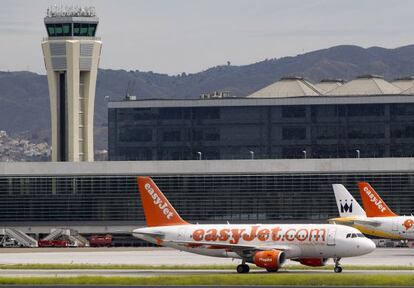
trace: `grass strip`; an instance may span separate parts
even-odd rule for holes
[[[285,285],[308,286],[383,286],[387,287],[398,286],[410,286],[414,285],[414,275],[384,275],[326,274],[317,275],[299,274],[290,275],[282,274],[266,274],[262,275],[254,274],[248,274],[240,275],[236,274],[234,275],[207,275],[173,276],[141,277],[93,277],[89,276],[73,277],[36,277],[24,278],[0,277],[0,284],[5,285],[109,285],[175,285],[179,286],[192,285],[212,285],[216,286],[229,285],[238,285],[242,286],[247,285]]]
[[[109,264],[111,265],[93,264],[0,264],[0,269],[8,270],[12,269],[23,270],[96,270],[105,270],[235,270],[238,263],[233,264],[223,265],[117,265]],[[370,265],[366,266],[358,265],[343,265],[344,269],[349,270],[414,270],[414,266],[392,265]],[[329,265],[321,267],[312,267],[300,265],[285,265],[280,270],[333,270],[334,266],[333,265]],[[264,270],[259,268],[254,265],[250,265],[250,269],[255,269]]]

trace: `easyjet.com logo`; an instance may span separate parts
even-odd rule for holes
[[[368,187],[364,187],[363,189],[366,194],[369,198],[371,202],[373,202],[382,213],[385,212],[386,208],[383,205],[381,200],[378,200],[376,196],[372,193]]]
[[[167,219],[171,219],[173,217],[173,213],[169,210],[168,205],[167,203],[163,203],[163,202],[156,192],[154,190],[149,183],[146,183],[144,186],[145,189],[149,194],[153,200],[153,203],[162,211],[165,216],[166,214]]]

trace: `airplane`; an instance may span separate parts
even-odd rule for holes
[[[374,242],[367,238],[357,229],[347,226],[331,224],[199,224],[191,224],[183,220],[151,178],[139,176],[136,181],[139,189],[147,227],[133,230],[133,236],[161,246],[170,247],[182,251],[209,256],[241,259],[242,263],[235,269],[239,273],[249,273],[249,266],[245,263],[252,263],[259,267],[264,268],[269,272],[277,272],[287,259],[291,259],[305,265],[315,267],[324,266],[329,258],[333,258],[335,265],[334,272],[339,273],[343,271],[339,262],[341,258],[359,256],[372,252],[375,248]]]
[[[363,234],[384,238],[398,240],[410,240],[414,239],[414,216],[400,216],[395,214],[387,205],[376,192],[368,182],[359,182],[358,186],[364,208],[362,208],[346,188],[341,184],[333,184],[333,188],[340,217],[331,219],[328,222],[352,226],[352,227],[359,229]]]

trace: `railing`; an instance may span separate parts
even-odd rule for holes
[[[38,245],[37,240],[36,240],[28,235],[18,230],[11,228],[6,228],[3,233],[9,237],[13,238],[20,244],[26,247],[37,247]]]
[[[70,242],[71,246],[89,246],[89,241],[75,230],[67,228],[59,228],[52,230],[52,232],[47,236],[42,240],[44,240],[50,241],[51,240],[55,240],[60,237],[65,238]]]
[[[99,40],[100,42],[101,38],[102,37],[97,37],[83,36],[64,36],[60,37],[43,37],[43,41],[56,40]]]

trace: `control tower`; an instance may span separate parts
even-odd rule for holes
[[[95,92],[98,66],[101,52],[102,43],[100,39],[95,36],[99,20],[96,15],[93,7],[82,8],[52,7],[47,10],[44,22],[49,37],[43,39],[42,47],[47,74],[51,109],[52,153],[52,161],[93,161],[94,157],[93,128]]]

